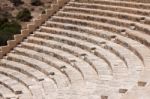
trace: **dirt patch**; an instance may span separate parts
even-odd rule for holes
[[[31,5],[31,0],[21,0],[25,3],[18,5],[20,6],[14,6],[13,3],[12,3],[8,0],[0,0],[1,4],[0,2],[0,10],[1,12],[6,11],[12,14],[13,17],[16,17],[17,13],[24,8],[28,8],[30,10],[33,17],[34,18],[38,17],[40,13],[43,13],[41,12],[45,10],[45,9],[50,7],[53,0],[41,0],[41,1],[43,4],[39,6],[35,6]],[[24,26],[30,22],[21,22],[22,28],[24,28],[26,27]]]

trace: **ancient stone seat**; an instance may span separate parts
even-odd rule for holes
[[[149,69],[150,61],[150,31],[149,27],[150,23],[150,4],[149,0],[69,0],[66,4],[43,23],[34,31],[30,34],[0,60],[0,98],[13,99],[53,99],[118,99],[141,99],[143,98],[150,99],[149,91],[150,89],[149,85],[150,81],[149,77],[150,73]],[[44,16],[42,20],[46,20]],[[61,5],[61,1],[59,1]]]

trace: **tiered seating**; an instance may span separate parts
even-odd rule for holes
[[[150,70],[149,72],[150,58],[150,28],[149,30],[150,20],[149,16],[150,14],[150,4],[149,0],[71,0],[59,11],[35,31],[9,53],[4,58],[0,60],[0,98],[13,99],[78,99],[134,99],[132,98],[138,99],[142,98],[149,99],[149,84],[150,80],[149,78]]]

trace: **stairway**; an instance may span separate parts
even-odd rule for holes
[[[71,0],[65,5],[59,11],[47,20],[42,25],[19,44],[9,53],[4,58],[0,60],[0,99],[71,99],[149,99],[150,97],[149,91],[150,91],[149,83],[150,81],[149,77],[150,71],[149,67],[150,63],[150,28],[149,30],[150,22],[150,4],[149,0]]]

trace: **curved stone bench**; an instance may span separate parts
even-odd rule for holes
[[[60,84],[61,85],[57,87],[66,86],[70,83],[68,82],[70,80],[68,78],[68,81],[67,80],[68,77],[67,74],[61,71],[57,64],[55,64],[52,62],[48,61],[49,59],[45,57],[41,58],[43,57],[39,56],[41,54],[33,50],[29,50],[26,48],[18,48],[15,50],[17,53],[21,53],[19,54],[24,53],[25,55],[23,56],[27,56],[31,58],[35,59],[42,62],[41,60],[43,60],[43,62],[47,64],[45,64],[44,63],[44,68],[45,66],[48,71],[54,71],[56,73],[56,77],[54,77],[56,80],[57,86],[59,81],[60,82],[59,80],[62,80]],[[32,54],[28,54],[31,52],[32,52]],[[57,73],[56,71],[57,69]],[[63,77],[63,81],[62,79]],[[35,54],[36,53],[38,54]],[[44,60],[45,59],[45,62]]]
[[[22,99],[71,99],[118,99],[149,98],[149,85],[150,81],[149,77],[150,73],[149,67],[150,61],[150,28],[149,30],[150,20],[149,16],[150,14],[150,7],[149,0],[98,0],[70,0],[68,3],[64,4],[68,0],[55,1],[56,4],[52,5],[53,10],[48,10],[46,14],[39,16],[40,22],[36,20],[37,24],[29,25],[27,29],[23,31],[21,35],[15,36],[15,40],[8,41],[9,45],[0,49],[0,57],[4,56],[0,61],[0,98],[17,99],[17,98]],[[48,19],[48,15],[52,15]]]

